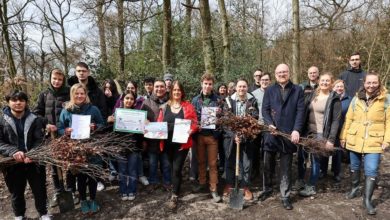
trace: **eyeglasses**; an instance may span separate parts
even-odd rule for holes
[[[280,74],[289,73],[289,71],[278,71],[280,72],[276,72],[276,74]]]
[[[350,59],[350,61],[359,61],[361,59]]]

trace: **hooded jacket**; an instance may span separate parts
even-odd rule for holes
[[[92,105],[96,106],[100,111],[105,120],[108,116],[108,110],[107,112],[108,107],[106,102],[106,98],[103,92],[98,86],[96,82],[93,77],[89,76],[88,77],[87,89],[88,91],[88,97],[90,98]],[[69,86],[73,86],[74,84],[79,83],[77,76],[73,76],[68,79],[68,82]]]
[[[11,156],[18,151],[26,152],[38,146],[42,143],[44,134],[42,123],[41,119],[32,113],[27,109],[22,119],[17,119],[11,114],[11,110],[8,106],[3,109],[3,113],[0,117],[0,154],[4,156]],[[21,136],[20,131],[17,130],[22,130],[23,136]]]
[[[63,84],[58,90],[54,89],[52,85],[48,88],[39,94],[36,107],[35,107],[32,112],[44,118],[43,121],[46,124],[50,124],[58,126],[59,118],[61,112],[64,106],[64,103],[70,100],[69,89],[65,84],[65,78]],[[50,76],[51,79],[51,73]]]
[[[339,139],[346,141],[346,149],[359,153],[383,153],[381,146],[384,143],[390,143],[390,108],[385,108],[385,102],[388,102],[387,97],[387,91],[382,87],[380,95],[373,99],[373,100],[369,106],[367,106],[366,102],[356,96],[354,97],[355,101],[350,104],[342,131]]]
[[[323,134],[322,132],[323,137],[330,141],[331,143],[335,143],[338,135],[339,128],[341,117],[341,104],[339,95],[335,92],[332,91],[329,96],[326,102],[325,107],[323,126]],[[315,91],[308,95],[305,99],[305,120],[306,118],[305,128],[303,133],[305,136],[309,135],[308,127],[308,120],[310,112],[309,107],[310,103],[315,99]]]

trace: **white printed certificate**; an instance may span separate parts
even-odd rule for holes
[[[172,142],[177,143],[187,143],[189,136],[189,132],[191,128],[191,120],[185,119],[177,119],[177,118],[175,119],[174,130],[172,140]]]
[[[144,136],[145,138],[154,139],[167,139],[168,137],[168,133],[167,122],[151,122],[146,125],[145,126],[145,132]]]
[[[146,111],[132,109],[118,108],[117,108],[115,112],[115,117],[114,130],[117,131],[133,133],[138,133],[142,134],[144,133],[146,117]]]
[[[201,128],[204,129],[215,129],[216,127],[217,118],[216,116],[218,108],[219,107],[202,107],[201,114]]]
[[[91,127],[90,129],[91,119],[91,115],[84,115],[72,114],[72,121],[71,126],[72,130],[71,135],[71,139],[86,139],[90,137],[90,133]]]

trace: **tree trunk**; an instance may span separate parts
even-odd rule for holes
[[[124,38],[124,0],[117,0],[118,10],[118,41],[119,45],[118,45],[120,61],[119,64],[119,74],[121,77],[125,77],[124,71],[125,67],[125,63]]]
[[[6,45],[6,51],[7,61],[9,66],[9,70],[8,73],[10,78],[13,79],[16,75],[17,73],[15,64],[12,52],[12,46],[10,40],[8,27],[7,6],[7,0],[3,0],[0,10],[0,20],[2,25],[2,29],[3,39],[5,41]],[[16,88],[16,86],[13,80],[12,81],[12,87]]]
[[[293,0],[292,4],[293,14],[293,32],[292,53],[292,79],[294,83],[298,83],[299,76],[300,72],[300,37],[299,16],[299,0]]]
[[[163,25],[163,36],[162,55],[163,71],[165,72],[169,70],[171,66],[172,60],[171,46],[172,44],[172,28],[171,7],[171,1],[169,0],[164,0],[163,5],[163,18],[164,16]]]
[[[67,48],[66,37],[64,23],[64,19],[62,19],[61,26],[61,34],[63,46],[63,56],[64,68],[64,72],[66,76],[68,75],[69,71],[69,66],[68,55]]]
[[[199,2],[201,19],[202,23],[202,35],[203,47],[203,51],[205,66],[206,71],[212,74],[216,73],[215,72],[215,54],[212,36],[211,33],[211,15],[209,5],[209,1],[207,0],[200,0]]]
[[[141,0],[141,16],[139,24],[139,36],[138,47],[138,51],[142,51],[143,49],[143,40],[144,32],[143,34],[144,25],[145,21],[144,23],[145,15],[145,4],[144,0]]]
[[[101,56],[101,60],[100,61],[102,66],[107,66],[108,62],[107,53],[106,41],[105,32],[105,27],[103,10],[104,0],[98,0],[97,3],[96,14],[97,18],[97,22],[99,34],[99,44]]]
[[[227,81],[228,77],[229,69],[230,53],[230,49],[229,30],[229,24],[224,0],[218,0],[219,7],[221,18],[223,45],[223,77],[224,81]]]
[[[185,18],[185,28],[186,26],[185,30],[186,36],[189,38],[191,38],[191,22],[192,12],[192,8],[190,7],[186,7]],[[192,5],[192,0],[186,0],[186,5]]]

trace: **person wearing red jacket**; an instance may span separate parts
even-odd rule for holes
[[[168,208],[173,209],[177,209],[178,195],[180,190],[182,174],[182,170],[188,151],[192,145],[192,139],[191,135],[197,131],[197,117],[196,112],[194,108],[190,102],[184,100],[185,98],[185,93],[182,84],[175,80],[172,85],[172,89],[170,93],[170,97],[167,103],[160,107],[160,111],[159,116],[157,120],[159,122],[167,122],[168,126],[168,139],[160,142],[160,150],[167,153],[169,160],[171,168],[172,176],[172,182],[173,186],[171,199],[168,203]],[[174,129],[175,119],[187,119],[191,120],[191,128],[189,132],[190,135],[187,142],[183,144],[177,143],[172,142],[172,138]]]

